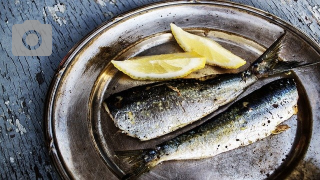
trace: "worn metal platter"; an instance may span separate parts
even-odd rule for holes
[[[54,78],[48,95],[46,113],[46,134],[51,156],[62,177],[66,179],[117,179],[123,176],[129,169],[128,165],[113,155],[115,150],[125,150],[151,147],[195,126],[200,122],[160,138],[145,142],[124,135],[115,127],[109,116],[102,107],[102,101],[111,94],[140,84],[149,83],[151,81],[135,81],[118,71],[110,64],[110,60],[115,59],[120,60],[139,55],[146,55],[177,52],[182,51],[172,37],[169,30],[169,24],[173,22],[191,32],[214,39],[230,50],[248,61],[246,68],[252,62],[286,30],[286,35],[283,48],[280,55],[282,59],[309,62],[315,62],[320,60],[320,47],[301,32],[287,23],[272,15],[254,8],[224,1],[203,1],[199,2],[181,1],[162,3],[154,4],[125,14],[103,24],[88,35],[71,50],[63,60]],[[139,178],[144,179],[275,179],[279,178],[298,179],[302,177],[313,179],[320,177],[320,102],[320,65],[315,65],[296,69],[293,74],[297,81],[299,92],[299,114],[284,122],[292,128],[282,133],[266,138],[248,146],[239,148],[210,158],[199,160],[178,161],[164,162]],[[247,94],[260,87],[267,82],[279,77],[265,78],[249,88],[242,96]],[[221,73],[221,69],[213,68],[214,72]],[[225,109],[225,107],[210,116],[214,116]]]

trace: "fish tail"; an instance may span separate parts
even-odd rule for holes
[[[285,36],[286,32],[284,32],[264,53],[256,60],[246,72],[243,73],[244,77],[253,74],[259,78],[260,77],[265,77],[276,74],[285,72],[291,70],[291,69],[299,66],[301,62],[295,61],[283,61],[283,60],[279,58],[279,54],[282,47],[282,41]]]
[[[116,151],[115,154],[119,157],[126,160],[129,164],[133,164],[131,171],[128,174],[124,175],[121,179],[125,180],[129,180],[136,179],[141,175],[146,172],[147,172],[159,163],[157,163],[158,156],[156,151],[152,149],[145,149],[143,150],[138,150],[120,151]]]

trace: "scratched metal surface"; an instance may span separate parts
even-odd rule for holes
[[[114,1],[106,0],[90,0],[78,2],[45,0],[47,1],[16,1],[4,0],[0,3],[1,10],[0,17],[0,47],[0,85],[1,83],[0,93],[0,179],[58,179],[59,175],[55,169],[52,162],[49,157],[48,141],[47,143],[44,136],[44,121],[43,119],[46,96],[50,83],[62,59],[75,44],[81,40],[84,36],[104,22],[122,13],[135,8],[155,2],[160,2],[157,0],[136,0],[130,1],[118,0]],[[319,2],[316,0],[274,0],[266,1],[244,0],[233,0],[236,2],[259,8],[277,16],[291,23],[296,27],[307,34],[318,43],[320,42],[319,9]],[[42,23],[51,24],[53,28],[53,52],[51,56],[45,57],[16,57],[12,55],[11,48],[11,29],[13,24],[20,24],[29,19],[34,19],[38,20]],[[302,170],[295,171],[292,175],[298,179],[302,179],[314,175],[314,172],[319,172],[318,166],[313,166],[320,161],[314,161],[319,154],[315,154],[315,157],[311,156],[308,161],[303,161],[298,165]],[[311,82],[320,78],[317,73],[305,82]],[[317,104],[316,98],[311,98],[311,103]],[[308,69],[297,73],[308,74]],[[318,97],[319,91],[314,91],[314,97]],[[316,84],[314,88],[319,90],[319,85]],[[319,147],[319,145],[314,145],[314,148]],[[315,118],[319,119],[318,114]]]
[[[285,31],[287,32],[283,48],[280,55],[282,59],[309,62],[317,62],[320,56],[320,49],[315,42],[307,38],[304,34],[277,18],[259,10],[231,3],[210,1],[194,2],[179,1],[157,4],[134,11],[117,18],[111,22],[104,24],[80,43],[65,59],[54,79],[49,93],[47,114],[46,115],[48,139],[50,143],[51,154],[59,171],[64,178],[81,179],[101,178],[116,179],[123,176],[129,169],[128,165],[113,155],[114,151],[147,148],[152,147],[180,133],[197,125],[196,123],[176,132],[163,137],[142,143],[119,132],[106,112],[102,109],[102,102],[112,90],[127,88],[141,81],[132,81],[108,63],[113,59],[125,59],[129,57],[142,54],[146,55],[181,51],[169,32],[169,23],[173,22],[194,32],[216,39],[233,52],[252,62],[262,53],[261,48],[270,46],[275,39]],[[317,112],[320,108],[318,103],[319,95],[317,87],[320,81],[313,77],[319,73],[319,66],[311,66],[306,68],[296,70],[295,75],[299,82],[298,86],[300,94],[299,107],[299,113],[286,122],[291,127],[288,131],[276,136],[272,136],[251,145],[221,154],[211,158],[200,160],[178,161],[165,162],[144,175],[140,179],[210,179],[214,177],[221,179],[271,179],[296,178],[300,176],[293,173],[309,170],[310,166],[314,168],[310,175],[304,174],[307,178],[316,179],[319,174],[319,155],[317,149],[319,145],[319,121]],[[271,79],[266,79],[248,89],[247,94]],[[307,162],[309,167],[301,167],[297,164]],[[218,31],[224,35],[218,36]]]

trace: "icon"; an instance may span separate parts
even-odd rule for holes
[[[14,56],[48,56],[52,54],[52,29],[51,25],[47,24],[42,24],[37,20],[27,20],[22,24],[16,24],[12,26],[12,52]]]

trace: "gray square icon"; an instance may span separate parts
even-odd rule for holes
[[[39,21],[35,20],[27,20],[22,24],[16,24],[12,26],[12,52],[14,56],[48,56],[52,54],[52,29],[51,25],[47,24],[41,24]]]

